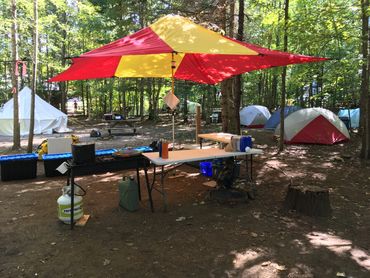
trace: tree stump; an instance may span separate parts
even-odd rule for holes
[[[295,210],[303,214],[310,216],[329,216],[332,210],[331,209],[329,197],[329,193],[328,189],[325,189],[318,186],[308,185],[302,185],[298,186],[290,186],[287,193],[284,203],[284,208],[288,210]]]

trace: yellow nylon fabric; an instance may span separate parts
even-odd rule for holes
[[[258,55],[258,53],[244,46],[223,37],[219,34],[194,23],[191,21],[183,17],[175,15],[169,15],[160,19],[151,25],[149,27],[165,42],[173,49],[177,52],[190,53],[216,54],[253,55]]]
[[[120,77],[171,77],[171,69],[172,53],[165,53],[163,54],[134,55],[127,55],[122,57],[116,70],[115,76]],[[174,59],[176,63],[176,70],[180,64],[185,54],[180,53],[178,54],[174,54]]]

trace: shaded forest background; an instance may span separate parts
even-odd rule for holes
[[[38,0],[39,28],[39,62],[37,80],[37,93],[55,106],[66,112],[66,100],[76,96],[83,101],[83,114],[89,117],[100,117],[104,114],[112,111],[124,113],[128,116],[141,116],[148,115],[150,119],[155,119],[163,106],[162,98],[170,86],[170,80],[162,79],[112,79],[66,82],[55,84],[45,81],[65,69],[70,63],[70,58],[132,33],[147,26],[160,17],[171,13],[178,14],[192,18],[195,22],[222,33],[236,35],[238,24],[238,1],[216,0],[185,1],[159,0],[134,1],[64,0]],[[322,106],[335,111],[340,107],[358,107],[360,102],[362,57],[361,53],[361,1],[347,0],[290,0],[287,30],[289,41],[288,52],[331,58],[327,62],[291,66],[287,67],[286,90],[286,104],[307,107]],[[244,2],[244,41],[278,50],[283,50],[284,22],[284,1],[248,0]],[[281,76],[283,68],[274,68],[249,73],[242,75],[242,85],[241,106],[252,104],[262,104],[273,110],[279,106],[281,95]],[[11,27],[12,21],[9,1],[1,0],[0,16],[2,23],[0,27],[0,103],[4,103],[12,97],[11,73],[12,69],[11,46]],[[32,37],[33,27],[33,1],[17,0],[19,59],[27,63],[28,73],[20,79],[20,88],[31,83],[31,71],[33,47]],[[178,80],[175,85],[176,95],[184,102],[188,100],[202,103],[204,119],[216,107],[220,107],[220,86],[204,85]]]

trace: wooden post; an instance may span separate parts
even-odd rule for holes
[[[196,106],[196,144],[199,144],[199,139],[198,135],[200,134],[201,128],[201,115],[200,106]]]

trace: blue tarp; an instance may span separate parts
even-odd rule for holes
[[[263,128],[273,130],[277,127],[280,122],[280,113],[281,109],[277,109],[268,120]],[[301,107],[297,106],[286,106],[284,109],[284,116],[285,118],[290,114],[296,111],[301,109]]]
[[[357,128],[359,127],[360,117],[360,108],[356,108],[358,109],[341,109],[338,113],[338,117],[342,118],[350,118],[350,124],[351,122],[350,128]]]

